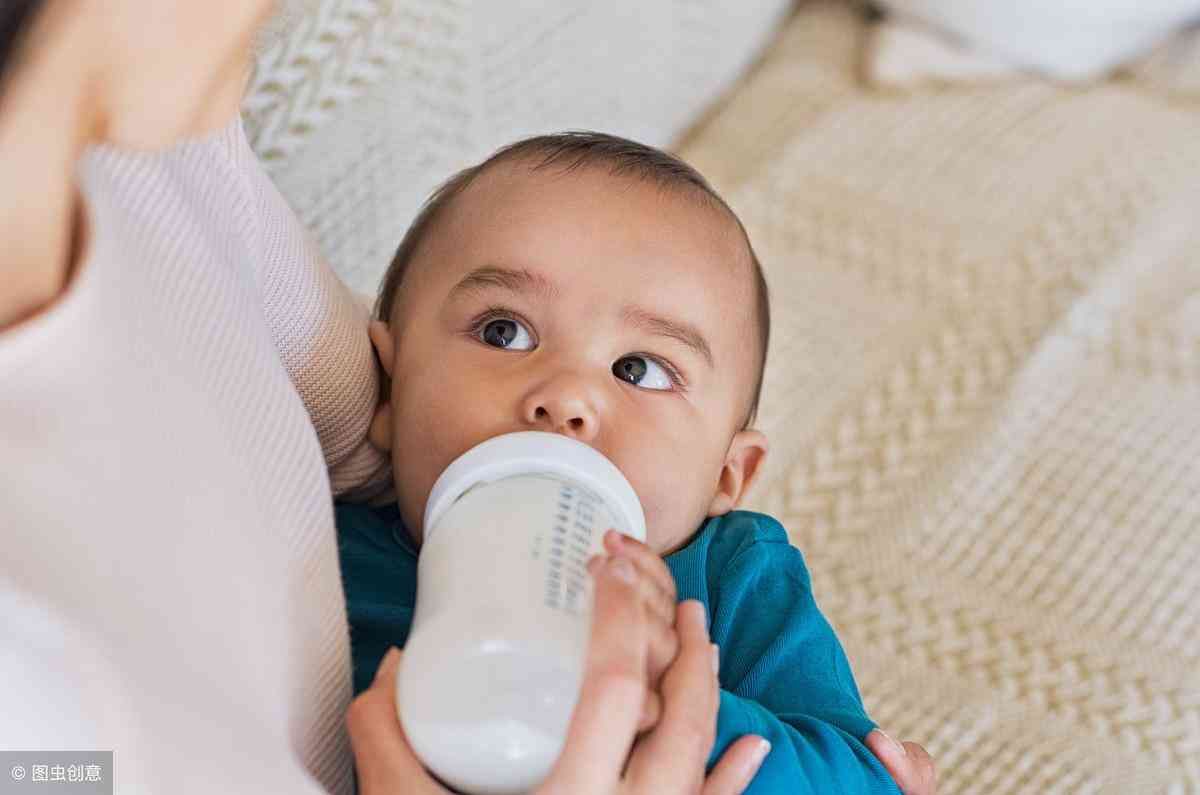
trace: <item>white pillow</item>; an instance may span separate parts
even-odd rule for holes
[[[1032,68],[1062,80],[1081,80],[1097,76],[1152,48],[1178,27],[1200,17],[1200,0],[879,0],[886,9],[921,20],[963,39],[967,44],[1024,67]]]

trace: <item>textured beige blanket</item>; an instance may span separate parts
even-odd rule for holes
[[[1200,793],[1200,105],[1130,79],[1069,91],[1024,78],[998,86],[901,94],[871,93],[856,78],[865,24],[842,7],[816,4],[802,8],[747,82],[686,140],[681,152],[714,180],[741,213],[768,271],[776,319],[761,424],[774,442],[772,467],[752,503],[782,518],[808,560],[818,601],[845,643],[869,711],[889,732],[924,743],[939,763],[941,794]]]

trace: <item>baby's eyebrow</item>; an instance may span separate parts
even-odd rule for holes
[[[497,266],[484,266],[471,271],[452,288],[448,296],[448,301],[467,293],[493,288],[499,288],[515,293],[535,293],[551,301],[561,296],[558,286],[544,275],[522,268],[509,268]],[[695,326],[685,321],[670,319],[645,308],[634,305],[625,305],[621,311],[621,317],[624,321],[649,333],[674,339],[686,346],[705,359],[710,368],[715,366],[711,348],[702,332]]]
[[[451,299],[461,294],[496,287],[515,293],[536,293],[547,299],[556,299],[559,295],[559,289],[552,281],[540,274],[524,269],[516,269],[493,266],[484,266],[471,271],[452,288],[449,295]]]
[[[704,335],[693,325],[684,321],[673,320],[637,306],[627,305],[622,310],[621,315],[623,320],[650,333],[673,338],[690,348],[705,359],[709,367],[714,367],[714,362],[710,347]]]

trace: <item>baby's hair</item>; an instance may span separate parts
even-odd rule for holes
[[[532,171],[555,167],[567,172],[591,166],[607,166],[613,176],[627,176],[652,182],[666,189],[673,189],[697,198],[708,206],[725,213],[736,223],[750,256],[755,284],[757,330],[759,339],[759,360],[750,404],[742,428],[750,427],[756,417],[761,391],[770,330],[769,294],[763,271],[741,221],[698,171],[676,156],[653,147],[613,135],[589,131],[569,131],[523,139],[501,148],[481,163],[458,172],[433,191],[404,235],[383,278],[375,309],[378,319],[389,323],[407,269],[430,230],[458,196],[492,165],[513,160],[528,160]]]

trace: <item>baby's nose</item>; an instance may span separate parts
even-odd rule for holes
[[[557,422],[553,415],[543,407],[538,407],[535,411],[535,417],[542,420],[555,432],[576,438],[582,441],[587,441],[594,437],[595,423],[588,416],[568,416]]]
[[[575,379],[557,379],[530,394],[525,402],[523,413],[525,421],[536,429],[559,433],[590,444],[599,433],[599,419],[594,400],[587,393],[587,387]]]

